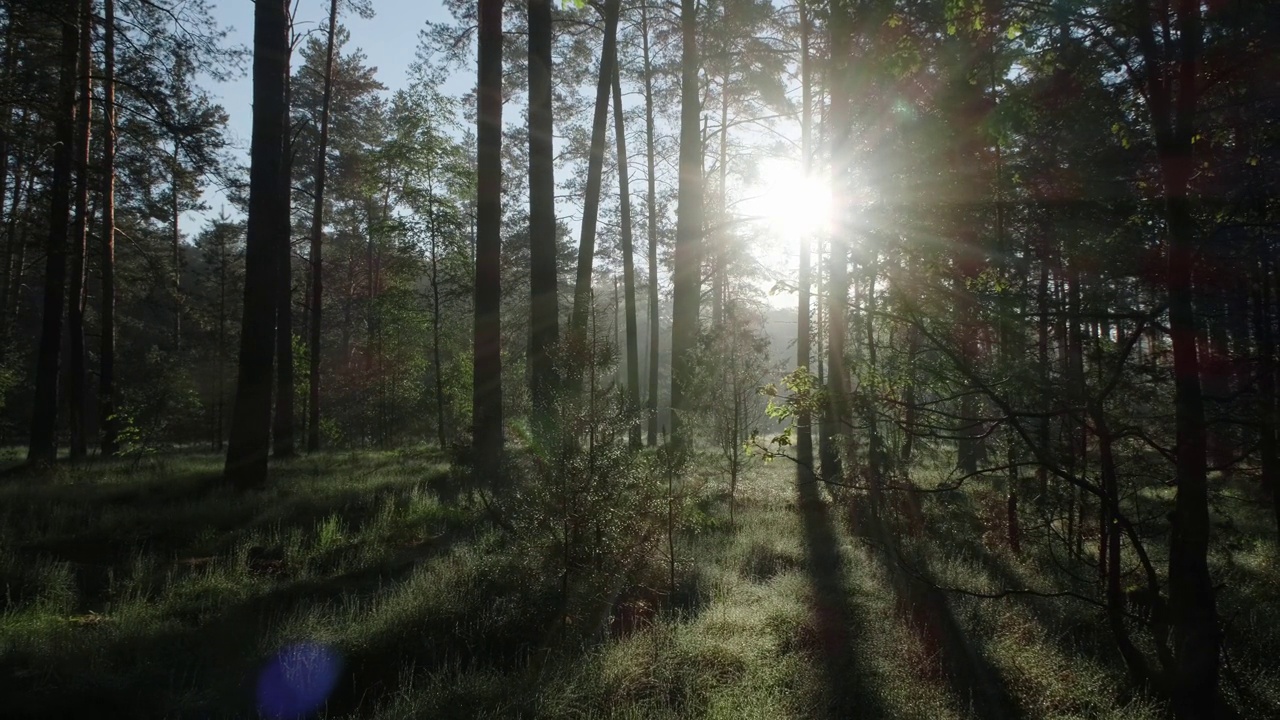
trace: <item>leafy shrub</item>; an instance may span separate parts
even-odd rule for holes
[[[514,461],[513,476],[518,478],[512,493],[510,530],[521,558],[539,572],[555,578],[560,587],[563,622],[593,633],[606,618],[614,595],[646,569],[654,565],[665,527],[665,485],[653,457],[628,447],[628,432],[636,418],[619,396],[604,394],[560,398],[554,428],[538,434],[522,434],[529,451]]]

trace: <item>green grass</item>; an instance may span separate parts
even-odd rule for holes
[[[666,556],[643,562],[633,582],[650,587],[662,609],[623,633],[589,627],[591,618],[575,617],[572,632],[556,632],[559,584],[487,521],[484,507],[452,492],[443,458],[428,451],[324,454],[277,464],[268,489],[242,497],[218,483],[219,457],[195,454],[167,456],[144,465],[98,463],[59,471],[52,480],[5,480],[0,486],[0,581],[6,592],[0,624],[0,717],[256,717],[255,688],[260,671],[280,649],[304,642],[321,644],[343,660],[323,717],[810,718],[841,711],[869,718],[975,718],[993,696],[1014,716],[1033,718],[1159,718],[1164,709],[1132,693],[1097,608],[1077,600],[1020,595],[992,601],[959,594],[922,596],[879,542],[852,534],[837,506],[825,514],[834,565],[814,560],[812,516],[801,515],[786,463],[757,466],[741,484],[736,527],[729,527],[724,489],[714,479],[690,507],[676,553],[677,596],[668,598]],[[1280,707],[1280,672],[1275,655],[1280,584],[1274,534],[1259,513],[1234,510],[1230,538],[1214,555],[1233,664],[1223,689],[1247,715],[1265,717]],[[1033,543],[1016,556],[984,530],[982,509],[994,496],[976,484],[959,497],[925,499],[925,537],[901,542],[901,563],[943,585],[984,593],[1012,586],[1050,591],[1079,577],[1083,568],[1054,562]],[[957,671],[961,659],[977,670]]]

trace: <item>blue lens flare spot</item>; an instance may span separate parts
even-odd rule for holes
[[[304,642],[287,646],[279,651],[259,674],[257,686],[257,707],[262,716],[273,718],[299,718],[314,712],[323,705],[336,685],[342,669],[342,659],[336,651],[321,644]]]

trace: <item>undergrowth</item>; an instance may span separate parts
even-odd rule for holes
[[[817,717],[948,718],[981,717],[985,693],[1001,696],[1011,718],[1163,718],[1165,709],[1128,687],[1097,607],[1078,599],[1024,594],[995,599],[975,597],[1011,587],[1047,591],[1083,570],[1030,550],[1015,555],[982,531],[983,488],[968,489],[968,497],[925,500],[923,537],[903,539],[897,554],[850,530],[839,505],[821,517],[803,513],[787,464],[757,465],[738,488],[736,523],[728,524],[727,486],[693,465],[682,486],[675,542],[634,542],[640,526],[620,523],[606,555],[573,556],[576,571],[616,561],[626,553],[646,553],[627,573],[604,573],[609,586],[576,590],[605,603],[603,620],[568,609],[552,557],[565,538],[540,515],[563,499],[554,494],[517,500],[456,493],[441,455],[418,452],[321,455],[278,464],[266,491],[242,496],[221,487],[216,456],[168,455],[140,467],[99,463],[62,470],[50,481],[0,483],[0,580],[6,593],[0,624],[0,716],[11,718],[96,717],[258,717],[267,670],[298,648],[320,648],[334,675],[317,715],[332,718],[812,718]],[[1230,644],[1224,689],[1246,716],[1265,717],[1277,707],[1276,611],[1280,574],[1268,528],[1238,522],[1232,542],[1215,556],[1215,573],[1228,580],[1220,599]],[[657,521],[667,501],[656,459],[647,452],[624,463],[634,501]],[[903,566],[957,592],[916,595],[904,591]],[[493,507],[538,511],[504,528],[491,520]],[[955,673],[948,661],[957,657],[986,668],[987,675]],[[598,506],[608,505],[610,488],[583,485]],[[812,547],[817,537],[829,537],[830,548]],[[576,622],[577,632],[548,632]],[[580,515],[586,533],[594,510]]]

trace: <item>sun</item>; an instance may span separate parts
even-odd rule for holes
[[[789,254],[797,250],[801,240],[829,230],[832,219],[832,201],[830,186],[814,175],[806,176],[799,162],[786,159],[769,159],[762,162],[758,170],[756,181],[746,189],[742,211],[749,219],[761,224],[768,244]]]

